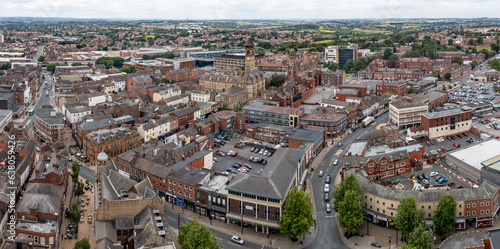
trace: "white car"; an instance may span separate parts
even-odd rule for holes
[[[232,236],[231,239],[232,242],[242,245],[244,244],[244,240],[238,236]]]
[[[432,177],[436,176],[439,174],[436,172],[431,172],[428,174]]]
[[[333,165],[337,165],[338,163],[338,159],[335,159],[333,163]]]
[[[329,193],[329,188],[330,190],[329,185],[330,184],[325,184],[324,188],[324,192],[327,193]]]

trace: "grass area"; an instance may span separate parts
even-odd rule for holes
[[[314,44],[326,44],[334,41],[336,40],[324,40],[320,41],[312,42]]]
[[[146,35],[146,39],[150,38],[154,39],[156,37],[153,35]]]
[[[379,30],[364,29],[360,29],[357,28],[352,30],[353,31],[355,31],[367,33],[388,33],[391,31]]]
[[[482,49],[491,50],[491,47],[488,45],[485,45],[481,46],[476,46],[477,51],[481,51]]]

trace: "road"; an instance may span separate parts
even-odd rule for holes
[[[336,156],[340,149],[346,149],[353,140],[357,139],[366,133],[373,130],[381,123],[386,123],[388,120],[388,113],[385,113],[378,118],[369,127],[357,129],[354,133],[348,135],[339,141],[345,146],[341,148],[336,145],[328,153],[323,160],[325,164],[314,171],[314,175],[312,177],[312,181],[314,192],[314,198],[317,217],[318,234],[315,240],[308,246],[306,248],[311,249],[348,248],[343,242],[339,236],[344,236],[339,233],[338,225],[333,213],[326,213],[325,208],[324,194],[323,189],[325,176],[319,177],[317,173],[321,170],[325,171],[325,175],[331,175],[332,177],[331,190],[335,189],[333,182],[341,167],[342,163],[342,156]],[[337,158],[339,159],[339,163],[334,166],[333,161]]]
[[[242,248],[263,249],[271,249],[271,247],[261,245],[246,241],[243,245],[236,244],[230,241],[232,235],[226,234],[217,230],[213,229],[209,227],[211,233],[216,235],[218,241],[220,241],[225,249],[238,249]],[[164,207],[165,215],[166,216],[168,225],[174,229],[178,230],[178,219],[179,217],[177,213],[165,205]],[[180,220],[181,224],[186,223],[191,221],[191,220],[181,215],[180,216]],[[238,231],[235,231],[235,234],[238,234]]]

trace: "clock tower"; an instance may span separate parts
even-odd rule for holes
[[[255,47],[253,41],[254,40],[250,37],[247,41],[245,51],[245,71],[251,70],[251,69],[255,68]]]

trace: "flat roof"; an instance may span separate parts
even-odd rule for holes
[[[401,146],[392,148],[387,145],[382,145],[372,146],[366,151],[365,156],[366,157],[395,152],[402,151],[406,151],[409,153],[417,151],[419,151],[421,147],[424,147],[420,144],[411,144],[413,145]],[[380,152],[384,151],[383,152],[383,153]]]
[[[496,157],[500,155],[500,141],[495,139],[491,139],[486,141],[470,146],[450,152],[447,154],[475,168],[480,171],[483,166],[482,162]]]
[[[452,109],[444,110],[436,112],[422,114],[425,116],[429,118],[433,118],[446,116],[455,114],[459,113],[466,112],[468,111],[464,111],[460,108],[456,108]]]
[[[351,155],[361,155],[367,143],[367,141],[357,141],[359,142],[354,142],[350,145],[345,154],[346,155],[348,155],[350,151],[351,153]]]

